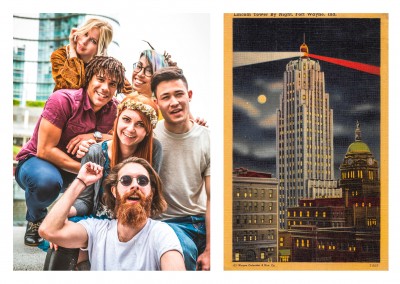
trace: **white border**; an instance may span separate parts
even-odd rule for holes
[[[93,1],[19,1],[15,0],[3,5],[0,14],[0,18],[3,36],[0,45],[1,63],[0,74],[3,98],[0,108],[2,159],[3,160],[0,175],[2,191],[1,206],[0,271],[7,272],[1,276],[6,281],[24,280],[30,283],[52,283],[67,280],[92,281],[103,283],[119,281],[130,282],[145,281],[150,284],[158,281],[178,283],[203,283],[208,281],[230,283],[269,282],[273,281],[319,283],[323,282],[334,283],[350,283],[355,281],[365,283],[400,283],[400,233],[399,226],[400,208],[398,204],[400,188],[397,176],[399,130],[397,126],[400,113],[397,109],[400,104],[398,97],[400,93],[398,81],[400,77],[398,70],[400,63],[398,54],[400,31],[400,6],[397,0],[338,0],[334,1],[326,0],[313,1],[309,0],[265,0],[261,1],[251,0],[183,0],[127,2],[118,0],[108,1],[101,0]],[[212,100],[210,106],[212,115],[208,122],[213,125],[212,150],[212,238],[212,272],[186,272],[182,273],[154,272],[134,272],[80,273],[67,272],[60,274],[41,272],[12,272],[13,253],[12,248],[12,179],[10,166],[11,161],[12,111],[11,105],[12,81],[12,13],[47,12],[101,12],[104,8],[111,13],[117,13],[121,11],[130,11],[133,17],[136,13],[147,14],[151,19],[152,11],[176,13],[210,13],[211,25],[211,47],[210,54],[213,67],[210,71],[211,79]],[[389,271],[358,272],[346,271],[302,271],[274,271],[235,272],[223,270],[223,166],[223,44],[223,13],[233,13],[235,12],[319,12],[364,13],[389,13],[389,166]],[[137,28],[144,28],[139,24]]]

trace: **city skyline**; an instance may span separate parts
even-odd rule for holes
[[[263,51],[268,52],[297,52],[304,40],[309,49],[309,53],[368,64],[380,67],[380,19],[349,19],[267,18],[235,18],[233,22],[233,52]],[[275,160],[276,150],[276,112],[283,86],[283,74],[286,64],[297,57],[233,68],[233,136],[233,168],[242,167],[264,172],[269,172],[276,176]],[[326,91],[330,97],[330,106],[333,110],[334,142],[334,168],[335,178],[338,178],[339,168],[349,145],[354,141],[354,130],[358,120],[363,132],[362,140],[369,146],[376,159],[380,161],[380,77],[320,60],[321,71],[325,73]],[[264,95],[266,99],[261,103],[257,101],[259,95]]]

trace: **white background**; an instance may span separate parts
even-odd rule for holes
[[[400,61],[398,56],[400,31],[400,6],[397,0],[335,0],[304,1],[294,0],[221,0],[127,1],[112,0],[82,1],[20,1],[14,0],[1,8],[0,16],[2,40],[0,42],[1,63],[0,68],[1,88],[3,100],[0,105],[1,137],[1,161],[0,175],[2,194],[0,201],[1,214],[0,225],[0,271],[5,271],[2,275],[3,281],[35,283],[70,283],[71,281],[105,283],[119,282],[130,283],[154,283],[158,281],[165,283],[216,283],[269,283],[273,282],[316,283],[400,283],[400,233],[399,224],[400,218],[398,164],[399,153],[396,148],[399,140],[399,131],[396,125],[399,120],[399,71]],[[124,37],[149,40],[156,49],[166,50],[184,64],[183,69],[190,64],[202,67],[193,74],[188,75],[189,85],[193,76],[204,78],[206,92],[197,85],[193,87],[194,95],[198,92],[201,102],[194,97],[193,102],[200,106],[200,114],[208,120],[212,131],[212,221],[211,225],[212,239],[211,272],[183,272],[178,273],[158,272],[130,272],[84,273],[12,272],[13,253],[12,248],[12,174],[11,170],[12,122],[12,49],[13,13],[48,12],[86,12],[102,14],[105,10],[109,13],[130,13],[132,17],[147,18],[146,22],[139,20]],[[223,84],[224,80],[223,67],[223,14],[237,12],[288,12],[385,13],[389,13],[389,167],[389,270],[377,272],[357,271],[252,271],[243,272],[224,271],[223,196],[224,185],[223,168],[223,119]],[[209,62],[204,65],[196,59],[196,53],[189,53],[190,59],[186,58],[187,53],[177,49],[168,41],[176,35],[174,30],[169,30],[166,39],[134,38],[134,33],[143,34],[146,30],[155,29],[159,13],[170,15],[172,21],[176,21],[176,14],[189,13],[209,13]],[[204,36],[188,29],[188,40],[195,40]],[[161,27],[168,25],[162,21],[157,24]],[[131,60],[137,60],[136,55]]]

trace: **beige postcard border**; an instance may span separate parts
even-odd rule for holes
[[[224,116],[225,117],[224,124],[224,163],[225,165],[224,172],[224,270],[372,270],[388,270],[388,160],[388,48],[388,14],[376,13],[378,14],[349,13],[328,15],[328,13],[321,13],[320,18],[380,18],[381,22],[381,64],[380,68],[381,84],[381,122],[380,149],[381,153],[380,170],[381,192],[381,250],[380,263],[297,263],[293,262],[287,263],[276,262],[272,263],[250,262],[242,263],[232,262],[232,147],[233,141],[232,122],[233,92],[232,88],[233,84],[232,73],[233,52],[232,37],[232,18],[286,18],[290,17],[307,18],[312,18],[309,16],[299,16],[294,13],[285,14],[273,13],[250,13],[236,14],[224,14]]]

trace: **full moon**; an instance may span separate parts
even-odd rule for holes
[[[259,95],[257,99],[258,101],[258,103],[263,104],[267,102],[267,98],[264,94],[260,94],[262,95]]]

